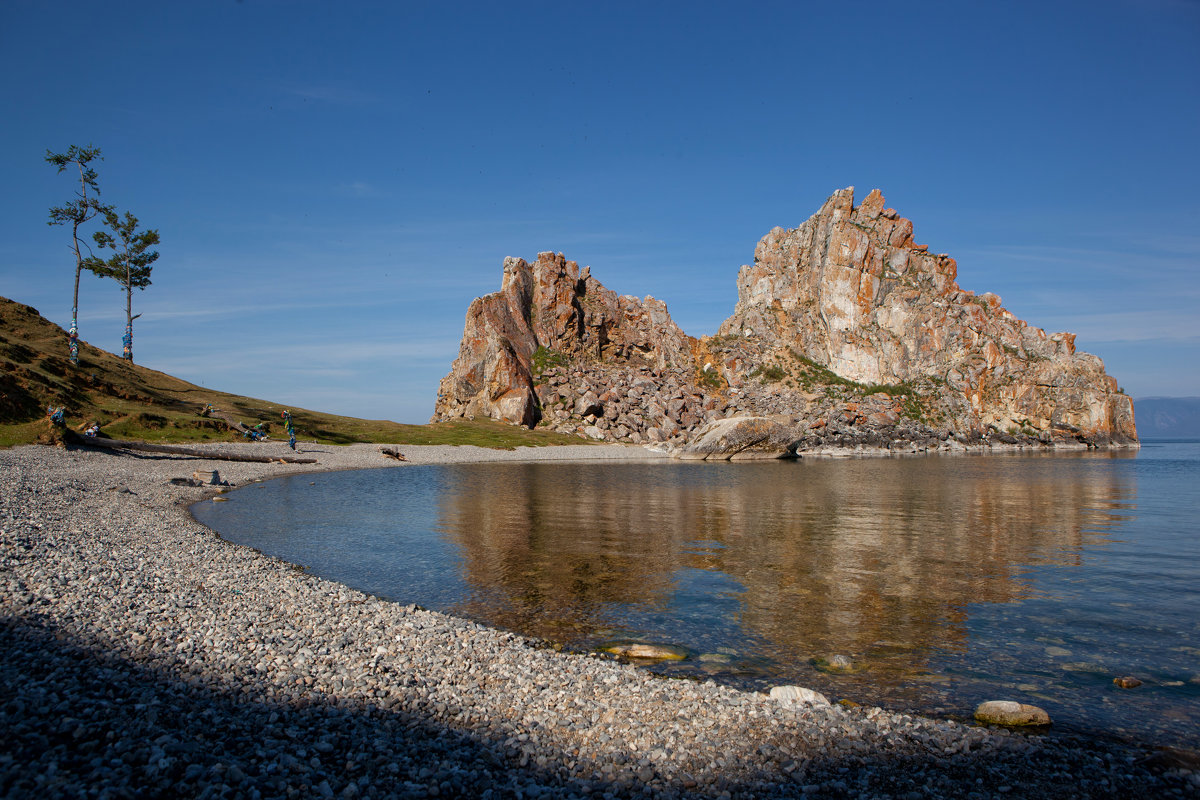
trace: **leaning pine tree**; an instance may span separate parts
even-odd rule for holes
[[[79,167],[80,187],[75,199],[62,206],[50,208],[49,225],[72,225],[73,249],[76,263],[71,324],[69,331],[69,345],[70,359],[73,364],[78,364],[78,297],[81,271],[87,266],[81,252],[79,228],[98,214],[110,212],[111,208],[100,204],[96,172],[90,165],[91,161],[102,158],[100,149],[90,146],[81,148],[73,144],[66,153],[56,154],[47,149],[45,160],[56,167],[60,173],[72,165]]]
[[[109,277],[118,281],[125,289],[127,323],[123,339],[123,358],[132,362],[132,321],[141,315],[132,315],[132,288],[144,289],[151,283],[150,278],[153,263],[158,259],[159,253],[149,248],[160,243],[159,233],[153,229],[138,232],[138,219],[127,211],[122,219],[109,207],[105,212],[105,224],[113,232],[99,231],[92,235],[98,247],[111,249],[115,253],[105,261],[93,255],[84,261],[84,266],[101,277]]]

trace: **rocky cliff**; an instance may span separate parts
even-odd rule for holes
[[[719,333],[755,338],[765,352],[777,357],[791,349],[852,381],[868,384],[906,384],[923,381],[944,383],[943,413],[957,429],[1017,426],[1044,431],[1079,432],[1116,441],[1136,440],[1132,400],[1121,393],[1097,356],[1076,352],[1072,333],[1048,334],[1012,316],[994,294],[975,295],[957,286],[955,260],[914,243],[912,223],[884,206],[884,198],[876,189],[855,208],[852,188],[834,193],[815,216],[794,230],[774,229],[757,244],[754,264],[739,271],[737,307]]]
[[[501,291],[474,300],[468,311],[459,354],[440,386],[433,420],[482,416],[530,426],[543,422],[581,433],[588,427],[593,437],[640,441],[649,428],[657,428],[664,409],[635,401],[663,387],[692,385],[694,339],[685,335],[671,319],[664,302],[651,298],[620,297],[564,256],[544,251],[533,264],[519,258],[505,258]],[[678,427],[651,438],[658,440],[678,434]]]
[[[1095,356],[1075,351],[1073,334],[1047,333],[1012,316],[993,294],[976,295],[957,286],[955,260],[914,243],[912,223],[885,206],[882,195],[874,190],[856,208],[851,187],[832,194],[818,213],[794,230],[775,228],[758,243],[753,264],[740,268],[736,308],[716,336],[696,340],[679,331],[661,300],[619,297],[561,255],[542,253],[534,264],[506,258],[501,291],[475,300],[469,309],[460,354],[441,385],[434,418],[484,416],[619,441],[707,442],[698,452],[713,458],[713,441],[748,441],[769,428],[773,432],[746,453],[778,452],[783,428],[792,432],[789,450],[870,447],[908,450],[979,445],[1039,446],[1068,443],[1096,446],[1137,442],[1132,403]],[[726,419],[753,416],[742,433],[733,433]]]

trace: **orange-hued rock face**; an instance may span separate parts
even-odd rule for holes
[[[458,358],[441,383],[433,420],[481,416],[529,426],[535,425],[549,396],[540,397],[536,389],[534,355],[541,347],[553,358],[564,362],[618,365],[659,375],[668,370],[691,370],[692,341],[672,321],[664,303],[649,296],[643,299],[617,295],[563,255],[543,251],[532,264],[520,258],[505,258],[501,291],[474,300],[468,311]]]
[[[616,295],[562,254],[540,253],[535,262],[505,258],[501,291],[474,300],[468,312],[459,356],[440,385],[434,420],[482,416],[530,426],[542,422],[560,431],[619,441],[685,441],[708,422],[739,415],[791,418],[802,447],[852,442],[880,447],[955,441],[971,446],[982,439],[1020,446],[1068,442],[1093,446],[1136,442],[1133,406],[1097,357],[1076,351],[1074,334],[1046,334],[1009,314],[994,293],[975,294],[958,287],[956,261],[913,242],[913,224],[886,206],[878,189],[855,207],[852,187],[835,192],[812,217],[795,229],[773,228],[756,246],[753,264],[740,268],[735,309],[715,337],[693,340],[674,324],[663,301]]]
[[[944,421],[957,429],[1025,427],[1076,431],[1120,442],[1137,440],[1131,399],[1119,391],[1098,357],[1075,351],[1073,334],[1048,335],[1009,314],[994,294],[973,295],[957,286],[955,260],[912,243],[912,224],[884,206],[883,196],[875,189],[855,208],[852,187],[835,193],[814,216],[793,230],[774,229],[757,244],[754,264],[742,267],[738,277],[738,301],[733,315],[719,328],[722,335],[738,335],[759,341],[767,352],[790,348],[845,378],[864,384],[897,384],[925,380],[944,381],[947,402],[959,409]]]

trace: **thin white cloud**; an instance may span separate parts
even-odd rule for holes
[[[325,310],[329,308],[328,303],[314,302],[301,303],[258,303],[242,305],[216,305],[204,307],[195,307],[179,305],[170,305],[141,313],[139,322],[168,321],[183,319],[215,319],[225,317],[240,317],[248,315],[262,315],[273,312],[283,312],[318,309]],[[81,321],[93,321],[124,320],[126,314],[122,311],[101,311],[81,313]],[[133,311],[137,311],[136,304]]]
[[[376,187],[364,181],[352,181],[352,182],[340,184],[336,187],[336,191],[340,194],[358,198],[378,197],[381,193]]]
[[[305,101],[309,100],[340,105],[369,105],[379,102],[379,97],[356,86],[326,81],[327,82],[305,84],[301,85],[295,84],[282,87],[283,91]]]
[[[961,270],[964,263],[970,265],[972,259],[985,258],[989,260],[999,259],[1037,264],[1063,264],[1094,271],[1101,270],[1111,276],[1123,275],[1140,280],[1164,278],[1171,274],[1194,273],[1200,268],[1200,254],[1184,249],[1145,250],[1134,252],[1098,249],[1015,245],[964,249],[952,254],[958,262]],[[1182,248],[1187,244],[1181,240],[1172,244]]]
[[[259,344],[243,342],[237,347],[235,361],[247,364],[269,365],[269,372],[283,371],[309,373],[333,371],[340,375],[354,375],[363,364],[372,369],[383,363],[390,369],[397,369],[406,364],[444,365],[447,370],[458,351],[459,339],[437,338],[397,341],[375,341],[356,338],[348,338],[340,341],[325,340],[319,343],[289,342]],[[197,373],[228,370],[232,356],[227,352],[216,352],[206,349],[192,352],[174,352],[169,359],[171,368]]]
[[[1095,343],[1159,341],[1181,343],[1200,343],[1200,316],[1187,311],[1170,309],[1155,310],[1062,314],[1055,320],[1066,324],[1066,329],[1076,333],[1081,346],[1084,340]]]
[[[1155,238],[1152,245],[1163,251],[1189,257],[1200,261],[1200,236],[1191,236],[1172,234]]]

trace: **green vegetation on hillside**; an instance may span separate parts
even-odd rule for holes
[[[300,441],[338,444],[369,442],[400,444],[469,444],[494,448],[584,443],[580,438],[543,431],[532,431],[490,420],[462,420],[426,425],[411,425],[382,420],[367,420],[322,413],[207,389],[136,364],[80,341],[78,366],[72,365],[62,344],[67,336],[62,329],[40,316],[33,308],[0,297],[0,447],[46,441],[48,406],[63,407],[66,425],[78,431],[95,421],[105,436],[159,442],[232,441],[243,439],[227,420],[252,426],[262,422],[270,434],[282,437],[281,411],[291,410]],[[217,411],[202,417],[206,403]]]
[[[567,355],[540,345],[532,356],[532,373],[536,383],[541,383],[541,376],[546,370],[556,367],[570,366],[570,359]]]

